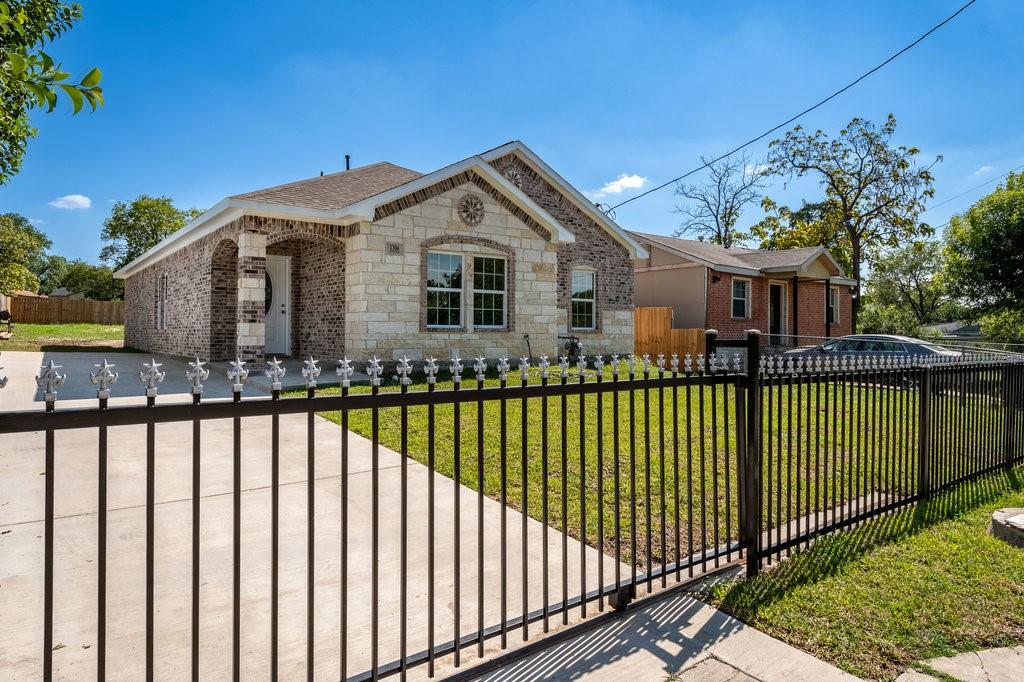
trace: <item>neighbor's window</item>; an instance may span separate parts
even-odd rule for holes
[[[158,330],[166,330],[167,305],[168,275],[164,274],[157,277],[156,288],[155,325]]]
[[[571,327],[575,330],[594,330],[596,326],[595,307],[595,272],[586,270],[573,270],[571,276]]]
[[[473,283],[473,323],[475,327],[494,328],[503,328],[506,324],[505,320],[506,296],[506,262],[504,258],[498,257],[485,257],[479,256],[474,258]]]
[[[732,302],[731,315],[733,319],[749,318],[750,280],[733,278],[732,283]]]
[[[460,327],[462,323],[462,281],[463,263],[461,255],[437,252],[427,252],[427,327]]]
[[[839,321],[838,306],[839,308],[839,287],[830,287],[829,294],[827,314],[827,319],[830,324],[837,324]]]

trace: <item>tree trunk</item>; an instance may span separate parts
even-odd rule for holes
[[[861,300],[861,242],[859,236],[855,236],[851,235],[851,249],[853,273],[856,284],[855,285],[854,298],[852,303],[851,328],[852,333],[858,333],[857,325]]]

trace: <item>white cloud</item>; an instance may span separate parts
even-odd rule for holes
[[[46,222],[42,219],[36,218],[31,218],[30,217],[29,222],[34,225],[40,225],[45,223]]]
[[[976,176],[980,176],[985,175],[992,171],[994,167],[990,165],[983,165],[977,169],[974,173]]]
[[[49,202],[50,206],[61,209],[70,210],[86,209],[91,207],[92,201],[89,197],[79,194],[68,194]]]
[[[625,174],[620,174],[615,180],[607,182],[598,191],[586,193],[592,199],[598,199],[611,194],[620,194],[626,190],[638,189],[647,183],[647,178],[634,174],[629,175]]]
[[[766,164],[747,164],[744,168],[744,172],[746,176],[760,175],[765,175],[768,171],[770,167]]]

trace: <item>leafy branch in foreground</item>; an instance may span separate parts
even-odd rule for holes
[[[71,81],[71,73],[63,69],[61,64],[43,50],[43,46],[54,41],[70,29],[82,16],[80,5],[67,3],[60,0],[0,0],[0,184],[6,183],[20,169],[28,140],[38,133],[29,122],[29,111],[39,107],[50,113],[57,107],[61,91],[68,99],[75,115],[87,104],[92,111],[104,103],[100,69],[93,67],[78,82]]]

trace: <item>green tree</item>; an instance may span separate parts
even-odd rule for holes
[[[43,253],[50,244],[49,240],[27,220],[18,214],[9,213],[0,215],[0,293],[8,294],[15,290],[38,291],[39,280],[30,268],[30,264]]]
[[[985,338],[994,341],[1004,343],[1024,343],[1024,311],[1004,309],[987,314],[980,318],[979,323],[981,331]]]
[[[119,300],[123,298],[123,281],[113,278],[113,269],[107,266],[95,265],[79,260],[69,262],[67,270],[61,282],[61,286],[72,292],[83,294],[86,298],[98,300]]]
[[[992,193],[978,201],[963,214],[952,217],[945,234],[948,284],[957,294],[982,311],[1024,310],[1024,174],[1017,173],[1009,175]]]
[[[842,226],[838,205],[831,201],[809,203],[805,202],[796,210],[777,204],[767,196],[761,203],[766,215],[760,222],[751,227],[750,233],[761,242],[758,248],[775,250],[815,246],[826,247],[848,275],[852,269],[851,249]]]
[[[918,220],[927,199],[934,195],[931,169],[942,157],[926,167],[916,164],[919,149],[891,143],[896,127],[896,119],[891,113],[881,128],[862,118],[855,118],[832,139],[821,130],[806,134],[799,125],[782,137],[771,142],[768,162],[773,172],[788,178],[809,176],[817,178],[825,192],[825,198],[839,223],[850,249],[851,273],[857,282],[852,321],[856,327],[860,303],[862,267],[868,250],[895,246],[909,239],[932,234],[932,227]]]
[[[81,7],[76,3],[69,4],[60,0],[0,0],[0,184],[4,184],[20,169],[28,140],[38,133],[29,120],[30,110],[39,107],[51,112],[56,108],[59,93],[64,93],[76,115],[87,103],[92,110],[103,104],[103,94],[100,85],[101,71],[93,67],[77,82],[68,82],[71,75],[42,48],[73,28],[73,24],[81,18]]]
[[[141,195],[130,202],[115,202],[110,216],[104,222],[101,238],[107,243],[102,249],[100,255],[101,260],[113,266],[115,270],[130,262],[171,234],[177,231],[203,211],[195,209],[178,210],[169,198]]]
[[[44,253],[36,257],[29,265],[30,270],[35,274],[39,281],[39,291],[46,294],[60,286],[69,266],[68,260],[62,256]]]
[[[868,288],[871,300],[882,306],[892,306],[909,311],[920,325],[951,321],[966,314],[950,295],[944,276],[944,246],[938,241],[918,241],[905,246],[890,250],[876,257],[868,281]]]
[[[914,315],[906,308],[890,304],[881,304],[868,295],[864,300],[858,327],[854,330],[860,333],[883,334],[894,334],[915,337],[922,337],[922,327]]]

